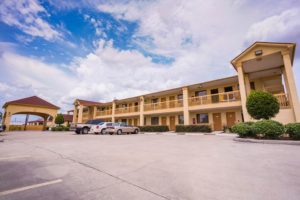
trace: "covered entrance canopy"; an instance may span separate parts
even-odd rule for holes
[[[5,110],[3,121],[6,126],[6,129],[9,130],[9,126],[11,125],[11,119],[12,115],[18,114],[35,115],[41,117],[44,121],[43,125],[41,129],[45,130],[46,126],[47,119],[50,117],[55,120],[57,113],[60,108],[36,96],[35,96],[20,99],[7,102],[2,106]],[[53,120],[51,125],[54,125],[54,120]],[[26,131],[26,126],[27,124],[25,122],[25,129]]]
[[[243,112],[245,120],[249,122],[250,118],[247,112],[246,105],[246,98],[252,89],[257,90],[257,86],[261,90],[269,92],[275,95],[279,101],[280,105],[283,105],[285,109],[281,109],[280,112],[275,119],[283,123],[294,122],[300,122],[300,108],[294,75],[292,68],[294,59],[296,44],[294,43],[284,43],[262,42],[256,42],[235,58],[231,62],[238,73],[239,85]],[[251,82],[254,83],[253,87],[251,89]],[[254,82],[260,78],[260,82]]]

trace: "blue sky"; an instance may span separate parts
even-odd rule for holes
[[[5,0],[0,2],[0,102],[1,106],[5,101],[32,95],[37,95],[54,103],[66,110],[70,109],[75,98],[80,98],[98,101],[109,101],[114,98],[122,98],[153,91],[235,75],[235,71],[230,65],[230,60],[255,41],[300,42],[300,2],[295,0],[275,1],[268,0],[256,1],[239,0],[219,1],[179,0],[131,1],[73,0],[68,1],[52,0]],[[297,51],[294,69],[299,90],[300,63],[298,48]]]

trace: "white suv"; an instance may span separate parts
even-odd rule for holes
[[[100,134],[105,134],[106,132],[107,127],[109,127],[113,126],[113,123],[111,122],[102,122],[96,125],[92,125],[89,132],[92,133],[97,134],[102,133]]]

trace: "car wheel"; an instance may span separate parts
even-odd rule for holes
[[[118,130],[117,133],[117,135],[121,135],[122,134],[122,130]]]
[[[105,129],[102,129],[101,132],[102,135],[106,134],[105,133]]]
[[[137,128],[134,132],[134,134],[139,134],[137,133],[139,132]]]
[[[88,128],[83,128],[82,130],[82,134],[88,134]]]

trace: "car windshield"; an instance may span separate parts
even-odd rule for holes
[[[105,123],[106,122],[102,122],[97,125],[104,125]]]

